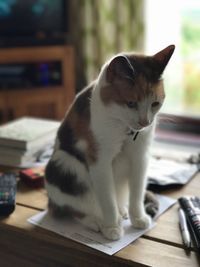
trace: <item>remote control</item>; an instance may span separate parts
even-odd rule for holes
[[[195,196],[193,197],[183,197],[179,198],[179,202],[186,215],[189,225],[191,229],[192,234],[197,247],[200,248],[200,198]]]
[[[10,214],[14,211],[15,207],[15,203],[16,187],[16,177],[14,173],[0,173],[0,216],[6,216]]]

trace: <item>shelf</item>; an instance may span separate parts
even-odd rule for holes
[[[74,59],[73,47],[64,45],[60,46],[34,47],[4,48],[0,50],[0,64],[11,64],[18,63],[22,64],[25,63],[41,62],[60,61],[62,68],[61,74],[62,78],[62,84],[58,86],[38,87],[10,89],[6,90],[7,89],[0,90],[0,123],[12,119],[23,116],[35,116],[45,118],[57,119],[59,120],[63,118],[66,111],[73,99],[75,94]],[[48,105],[49,107],[49,114],[48,111]]]

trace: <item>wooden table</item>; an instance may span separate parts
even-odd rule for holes
[[[177,267],[195,267],[200,266],[200,260],[198,254],[192,249],[188,254],[184,249],[178,225],[178,214],[177,216],[178,203],[171,208],[158,219],[156,227],[140,238],[114,255],[109,256],[63,237],[38,227],[35,227],[27,222],[28,218],[46,208],[47,202],[47,198],[45,189],[33,190],[20,183],[19,183],[16,202],[17,203],[15,212],[9,217],[0,219],[0,267],[9,267],[13,266],[20,267],[40,267],[80,266],[82,267],[87,266],[91,267],[100,266],[155,266],[162,267],[166,266]],[[200,195],[200,174],[197,174],[188,184],[180,189],[176,189],[165,192],[166,195],[177,198],[183,195]]]

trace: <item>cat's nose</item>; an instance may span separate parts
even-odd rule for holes
[[[145,127],[149,125],[150,123],[151,122],[147,119],[141,119],[139,122],[139,124],[141,127]]]

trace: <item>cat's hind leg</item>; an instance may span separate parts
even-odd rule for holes
[[[159,208],[159,202],[154,193],[148,190],[147,190],[145,194],[145,198],[144,202],[146,213],[150,215],[151,217],[155,217],[158,212]]]

